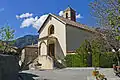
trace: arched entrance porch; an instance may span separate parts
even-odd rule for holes
[[[56,50],[55,52],[56,48],[55,45],[56,47],[56,42],[57,38],[53,36],[50,36],[47,41],[47,46],[48,44],[47,49],[47,55],[53,58],[56,58]]]

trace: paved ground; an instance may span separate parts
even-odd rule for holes
[[[120,78],[116,76],[115,76],[114,72],[112,68],[100,68],[99,72],[102,74],[104,74],[107,79],[108,80],[120,80]],[[87,80],[93,80],[93,76],[89,76],[86,78],[90,78]]]
[[[36,77],[36,80],[93,80],[89,78],[93,77],[92,76],[91,73],[92,75],[93,68],[66,68],[68,69],[53,70],[47,70],[43,71],[33,70],[24,71],[21,73],[29,74],[30,75],[31,73],[32,76],[27,76],[32,78],[31,79],[29,78],[30,79],[24,78],[24,80],[34,80]],[[109,68],[107,69],[100,69],[100,72],[105,74],[107,78],[115,78],[114,80],[120,80],[120,79],[116,79],[116,75],[115,77],[113,71],[113,70]]]

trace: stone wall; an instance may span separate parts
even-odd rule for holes
[[[19,67],[18,61],[16,57],[10,55],[6,55],[0,54],[0,80],[17,80],[18,77]]]
[[[29,65],[38,57],[38,48],[34,47],[25,47],[22,51],[21,59],[22,63],[21,68],[23,70],[28,70],[29,69]]]

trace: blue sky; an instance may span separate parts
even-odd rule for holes
[[[0,28],[3,25],[7,23],[8,24],[15,30],[15,38],[16,38],[29,34],[38,34],[37,32],[38,30],[34,27],[32,26],[34,25],[27,25],[27,27],[21,28],[21,26],[23,22],[26,18],[27,17],[21,18],[20,15],[28,13],[29,14],[29,18],[32,17],[35,21],[35,16],[37,20],[38,19],[42,16],[49,13],[53,13],[59,15],[59,12],[65,10],[68,6],[69,5],[74,9],[76,10],[78,16],[78,14],[80,14],[79,19],[78,17],[77,21],[83,24],[86,24],[90,26],[94,26],[95,25],[95,21],[91,18],[89,5],[90,2],[94,0],[0,0]],[[15,17],[18,16],[18,19]],[[31,16],[30,15],[31,13]]]

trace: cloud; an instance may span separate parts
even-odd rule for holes
[[[4,8],[0,8],[0,12],[4,11]]]
[[[59,14],[59,16],[63,16],[63,11],[60,11]]]
[[[34,15],[31,13],[24,13],[20,15],[16,15],[17,20],[18,19],[21,18],[25,18],[32,17]]]
[[[20,28],[23,28],[31,26],[37,29],[38,31],[39,29],[48,16],[48,14],[45,14],[41,16],[35,16],[34,18],[32,13],[24,13],[20,15],[16,15],[17,20],[18,19],[22,19],[23,20],[21,24]],[[79,14],[77,15],[76,13],[76,19],[80,18],[84,18]],[[59,14],[59,16],[63,16],[63,11],[60,11]]]
[[[82,18],[84,17],[80,15],[82,14],[78,14],[78,16],[76,13],[76,19]]]
[[[82,14],[76,14],[76,19],[82,18],[84,17],[80,15]],[[59,14],[59,16],[63,16],[63,11],[60,11]]]
[[[38,30],[39,30],[39,29],[43,23],[46,19],[48,15],[46,14],[47,15],[43,15],[39,17],[38,16],[34,17],[32,17],[24,19],[22,23],[20,28],[22,28],[32,26]]]
[[[26,18],[28,19],[24,19],[20,27],[21,28],[28,27],[34,24],[35,20],[34,18]]]
[[[37,19],[33,25],[33,27],[37,29],[38,30],[41,26],[48,16],[48,14],[46,14],[41,16],[40,15],[39,19]]]

